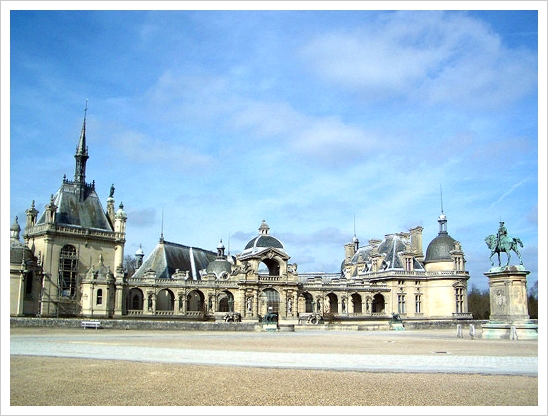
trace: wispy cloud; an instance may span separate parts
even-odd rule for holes
[[[523,179],[523,180],[513,185],[509,190],[504,193],[494,202],[492,204],[489,208],[489,210],[491,210],[497,205],[510,195],[519,187],[523,184],[527,182],[527,179]]]

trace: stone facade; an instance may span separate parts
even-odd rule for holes
[[[60,188],[51,198],[40,218],[33,202],[28,210],[24,240],[29,260],[23,267],[19,259],[12,264],[11,315],[16,316],[25,314],[51,317],[154,318],[196,321],[229,321],[256,322],[269,313],[276,313],[278,321],[289,325],[300,322],[385,322],[395,314],[408,321],[470,319],[467,303],[467,282],[469,278],[461,245],[447,233],[447,219],[442,212],[438,220],[440,232],[423,253],[421,227],[371,240],[361,247],[356,236],[340,250],[344,256],[340,269],[333,273],[317,272],[299,273],[281,241],[269,233],[270,228],[263,219],[257,234],[237,256],[227,255],[221,240],[216,252],[165,241],[162,235],[157,246],[145,260],[141,248],[136,254],[138,270],[130,278],[124,274],[123,264],[127,216],[121,204],[115,212],[114,187],[110,191],[105,212],[95,191],[95,183],[85,183],[87,155],[85,117],[77,148],[74,181],[64,177]],[[34,269],[32,295],[23,295],[24,281]],[[31,300],[23,306],[22,298]]]
[[[113,189],[107,201],[107,211],[105,212],[95,191],[95,183],[86,183],[86,164],[88,157],[86,142],[86,122],[85,117],[77,147],[74,180],[68,180],[65,175],[57,192],[52,195],[41,217],[33,202],[27,211],[26,226],[24,236],[25,245],[36,258],[41,270],[42,278],[40,294],[32,300],[39,316],[92,316],[109,317],[122,315],[122,306],[121,291],[124,279],[123,266],[126,215],[122,203],[116,213],[114,209]],[[110,270],[106,273],[93,273],[99,263]],[[12,296],[11,300],[12,304],[16,301]]]

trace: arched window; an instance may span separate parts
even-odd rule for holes
[[[327,296],[329,304],[329,312],[335,314],[339,313],[338,308],[338,298],[335,294],[331,293],[327,295]]]
[[[361,314],[362,312],[362,298],[359,294],[355,293],[356,294],[352,294],[351,298],[352,306],[352,312],[356,314]]]
[[[267,297],[265,298],[260,297],[265,300],[266,304],[266,308],[265,313],[278,313],[279,309],[280,298],[279,293],[275,290],[271,288],[268,288],[263,291],[263,294]]]
[[[73,245],[66,245],[61,249],[59,261],[59,292],[60,296],[74,298],[77,292],[78,259],[76,249]]]
[[[278,262],[274,259],[264,258],[259,267],[259,272],[263,274],[264,267],[263,269],[262,265],[265,265],[268,270],[268,275],[271,276],[279,276],[280,274],[280,266]]]
[[[224,291],[219,294],[218,301],[218,311],[221,312],[233,312],[234,304],[234,298],[231,292],[227,291]]]
[[[187,311],[196,311],[200,312],[203,311],[204,301],[204,297],[203,293],[197,290],[192,290],[187,296]]]
[[[313,298],[311,294],[307,292],[303,293],[303,295],[305,301],[305,313],[310,313],[314,312],[313,303]]]
[[[174,296],[171,291],[167,289],[163,289],[157,294],[156,301],[156,311],[174,311]]]
[[[140,311],[143,310],[143,301],[144,297],[142,292],[140,289],[136,288],[132,288],[129,292],[129,305],[128,309]]]
[[[375,294],[377,295],[374,295],[371,307],[373,313],[379,314],[384,313],[385,305],[385,301],[384,296],[380,294]]]
[[[98,289],[97,292],[97,305],[101,305],[103,301],[103,291],[102,289]]]

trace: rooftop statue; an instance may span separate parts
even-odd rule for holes
[[[510,263],[511,257],[511,251],[514,251],[518,256],[520,260],[520,265],[524,265],[518,247],[523,247],[522,241],[518,238],[508,236],[507,230],[503,221],[500,221],[498,231],[496,235],[490,235],[484,238],[491,252],[489,260],[491,261],[491,265],[494,266],[492,258],[495,253],[498,254],[498,265],[501,266],[500,252],[504,252],[507,254],[508,258],[506,265],[507,267]]]

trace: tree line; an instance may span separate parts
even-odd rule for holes
[[[472,285],[468,294],[468,311],[472,314],[474,319],[482,320],[489,319],[490,315],[490,300],[489,289],[481,290],[474,285]],[[532,285],[528,292],[527,300],[528,302],[528,311],[530,319],[538,319],[538,281]]]

